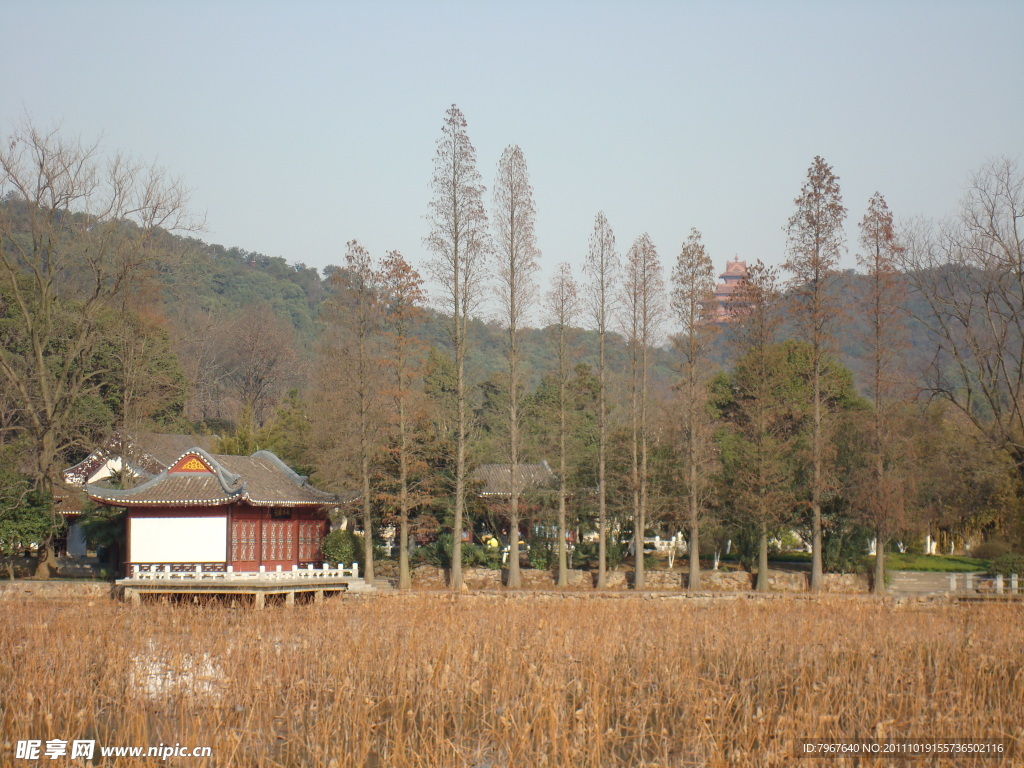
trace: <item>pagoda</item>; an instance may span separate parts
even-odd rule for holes
[[[746,261],[735,260],[727,262],[725,271],[719,277],[720,281],[716,287],[714,295],[715,306],[712,315],[712,321],[718,323],[728,323],[735,319],[735,310],[730,306],[730,302],[734,300],[734,295],[748,276]]]

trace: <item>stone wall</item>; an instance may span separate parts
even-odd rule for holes
[[[36,567],[37,561],[34,557],[24,556],[6,556],[0,558],[0,571],[5,579],[13,569],[15,578],[27,578],[33,575]]]
[[[14,580],[16,581],[0,581],[0,600],[43,599],[64,600],[85,598],[90,599],[109,598],[117,588],[108,582],[80,581]]]
[[[804,592],[808,590],[809,583],[807,574],[800,572],[772,572],[769,576],[769,590],[780,592]]]
[[[745,571],[720,569],[701,571],[701,591],[716,592],[720,591],[739,592],[753,590],[756,576]],[[645,572],[645,591],[679,591],[687,588],[688,573],[677,571],[650,570]],[[463,571],[464,583],[469,590],[499,590],[507,578],[507,572],[489,569],[468,568]],[[838,593],[865,593],[870,590],[867,576],[854,574],[824,574],[824,591]],[[808,574],[800,572],[772,571],[769,578],[769,591],[791,593],[806,592],[808,588]],[[413,588],[430,590],[447,589],[449,576],[445,570],[429,566],[418,566],[412,570]],[[520,569],[522,588],[526,590],[555,590],[556,574],[544,570]],[[609,571],[607,575],[606,591],[624,591],[632,588],[634,576],[633,571]],[[569,589],[587,591],[594,589],[597,572],[569,570]]]
[[[823,584],[823,588],[825,592],[846,593],[865,593],[869,592],[869,577],[865,574],[841,574],[829,573],[824,575]]]
[[[742,591],[751,589],[752,585],[751,574],[744,571],[718,570],[702,570],[701,575],[701,590],[716,591]],[[688,586],[689,581],[688,574],[683,574],[682,584]]]

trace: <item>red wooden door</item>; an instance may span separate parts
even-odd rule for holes
[[[326,532],[327,522],[322,520],[299,520],[298,525],[298,561],[301,566],[309,565],[320,566],[322,559],[322,555],[320,551],[320,544]]]
[[[254,571],[258,569],[260,549],[259,544],[259,520],[233,519],[231,529],[231,564],[236,571]]]
[[[262,542],[261,565],[265,566],[268,571],[275,570],[279,564],[283,570],[291,570],[296,561],[295,554],[295,526],[293,520],[262,520]]]

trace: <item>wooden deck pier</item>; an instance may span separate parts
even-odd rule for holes
[[[284,595],[286,605],[294,606],[297,594],[312,595],[315,602],[322,602],[326,595],[346,592],[375,592],[389,586],[380,584],[370,585],[358,574],[358,566],[332,568],[326,564],[321,568],[294,568],[288,572],[280,569],[274,571],[234,572],[230,567],[213,570],[200,564],[132,564],[132,575],[116,583],[123,588],[124,598],[134,604],[140,603],[144,595],[252,595],[254,608],[263,608],[268,595]]]

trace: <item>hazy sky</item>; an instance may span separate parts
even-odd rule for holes
[[[897,217],[944,215],[955,207],[970,173],[995,155],[1024,156],[1024,3],[1020,2],[603,2],[194,2],[0,2],[4,39],[0,49],[0,115],[5,133],[26,115],[45,128],[59,121],[65,130],[161,163],[193,187],[193,207],[208,218],[203,239],[321,267],[341,261],[347,239],[358,238],[377,256],[392,248],[423,265],[432,164],[444,112],[454,102],[465,112],[483,179],[489,188],[503,147],[520,144],[533,178],[545,275],[561,260],[581,265],[596,211],[606,211],[622,251],[646,230],[669,265],[692,226],[701,230],[717,266],[734,257],[778,263],[784,259],[784,227],[814,154],[822,154],[838,175],[849,214],[847,267],[855,264],[856,228],[871,193],[881,190]]]

